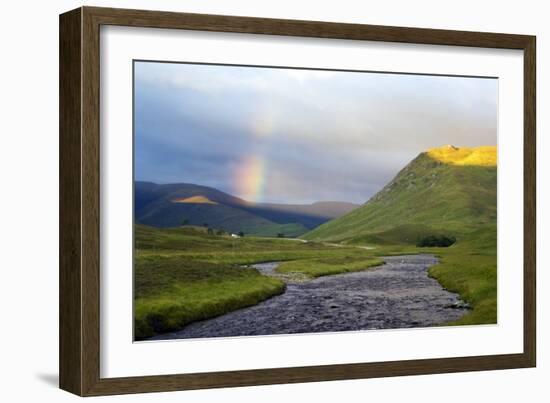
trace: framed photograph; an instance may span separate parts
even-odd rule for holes
[[[532,367],[536,364],[535,287],[535,36],[84,7],[60,15],[60,388],[84,396]]]

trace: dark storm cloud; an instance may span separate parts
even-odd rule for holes
[[[497,80],[490,79],[276,69],[137,62],[135,70],[135,179],[161,183],[188,182],[210,186],[250,199],[296,203],[324,200],[343,200],[362,203],[379,190],[405,165],[419,153],[429,148],[449,144],[468,146],[496,144]],[[243,161],[257,161],[251,166],[244,165],[245,174],[243,179]],[[252,186],[242,187],[243,180],[250,181]]]

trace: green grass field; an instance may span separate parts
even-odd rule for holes
[[[245,265],[269,261],[284,261],[277,269],[282,274],[295,274],[308,278],[364,270],[383,263],[379,256],[421,253],[432,253],[439,257],[440,263],[430,268],[429,274],[451,291],[457,292],[473,307],[472,311],[454,324],[496,323],[496,229],[493,225],[478,231],[449,248],[418,248],[413,245],[401,244],[381,244],[372,249],[358,248],[356,244],[340,246],[319,242],[304,242],[288,239],[275,239],[246,237],[235,239],[225,236],[208,235],[204,228],[194,227],[175,229],[158,229],[137,225],[136,230],[135,292],[135,337],[138,341],[157,334],[179,329],[192,322],[217,316],[244,307],[253,305],[270,297],[284,292],[285,284],[279,279],[262,275],[255,269]]]
[[[234,238],[208,234],[204,227],[188,227],[172,229],[157,229],[137,224],[135,228],[136,239],[134,320],[136,341],[158,334],[178,329],[194,321],[214,317],[237,309],[255,304],[284,291],[285,285],[281,280],[261,275],[256,269],[243,266],[266,261],[285,261],[292,266],[281,265],[281,273],[294,273],[311,277],[366,269],[382,262],[355,247],[337,247],[318,242],[302,242],[298,240],[254,237]]]

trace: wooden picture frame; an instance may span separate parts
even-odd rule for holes
[[[535,36],[320,22],[102,8],[82,7],[60,15],[60,346],[60,388],[81,396],[101,395],[320,381],[532,367],[536,365],[536,297],[535,293],[536,241],[536,172],[535,123],[536,99],[535,70]],[[100,224],[99,120],[100,28],[103,24],[124,26],[327,38],[523,50],[524,70],[524,262],[523,353],[512,354],[314,366],[117,378],[100,378],[100,283],[99,270]]]

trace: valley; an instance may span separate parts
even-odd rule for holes
[[[406,166],[381,190],[361,206],[340,202],[322,202],[309,205],[286,205],[251,203],[211,188],[190,184],[158,185],[148,182],[135,182],[135,224],[134,315],[136,340],[179,337],[202,337],[307,332],[306,328],[292,328],[282,324],[275,330],[276,320],[285,320],[283,312],[295,312],[312,331],[326,331],[447,325],[494,324],[497,318],[496,217],[496,147],[461,148],[447,146],[423,152]],[[445,247],[438,246],[439,240],[449,240]],[[233,322],[257,325],[229,326]],[[346,318],[345,322],[327,317]],[[466,304],[453,306],[459,300]]]

